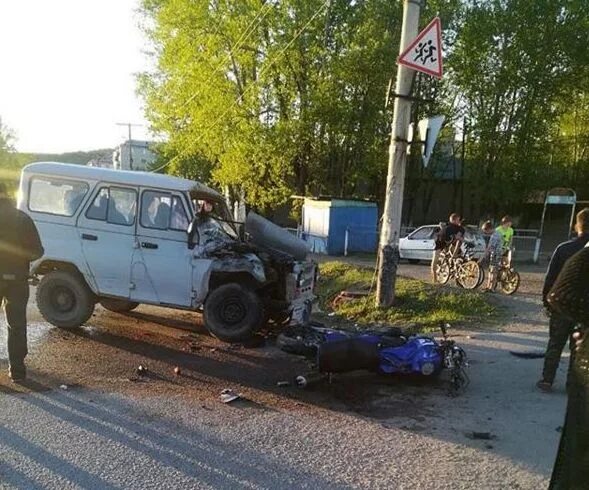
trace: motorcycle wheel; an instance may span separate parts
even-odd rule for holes
[[[457,283],[465,289],[470,290],[475,289],[479,285],[480,275],[481,270],[477,262],[473,260],[471,260],[462,265],[459,275],[457,279]]]
[[[519,273],[513,270],[507,270],[502,276],[500,284],[502,290],[505,294],[510,295],[514,294],[518,290],[520,283],[520,277]]]

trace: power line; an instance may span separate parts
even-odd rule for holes
[[[288,44],[275,56],[273,60],[262,69],[258,75],[258,80],[250,84],[231,106],[216,119],[211,126],[207,127],[207,131],[213,129],[237,104],[243,100],[244,96],[258,84],[262,78],[262,75],[275,64],[279,57],[283,55],[285,51],[291,47],[293,43],[297,40],[308,27],[322,12],[326,7],[330,4],[331,0],[326,0],[317,10],[314,14],[304,26],[296,32],[294,36]],[[155,169],[151,172],[158,172],[164,169],[188,153],[192,150],[196,142],[200,141],[200,137],[195,139],[190,147],[184,150],[174,157],[170,161]],[[204,130],[201,134],[204,134]]]

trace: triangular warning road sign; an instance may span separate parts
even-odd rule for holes
[[[441,31],[441,23],[439,17],[436,17],[425,27],[398,58],[397,62],[408,67],[434,76],[438,78],[442,78],[442,54]]]

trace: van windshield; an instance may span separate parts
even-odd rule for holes
[[[207,242],[212,241],[231,241],[238,240],[239,236],[235,229],[227,207],[224,202],[215,201],[207,199],[198,199],[192,198],[193,207],[197,220],[199,233],[201,237],[201,241]]]

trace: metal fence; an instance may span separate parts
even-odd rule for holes
[[[539,235],[539,229],[514,229],[513,246],[514,256],[514,260],[521,262],[531,261],[537,263],[539,259],[541,241]],[[352,252],[359,249],[365,252],[376,252],[378,247],[379,235],[379,231],[373,227],[369,226],[355,226],[346,228],[344,242],[344,255],[347,256]],[[302,227],[296,228],[284,228],[290,233],[309,242],[312,253],[326,253],[327,249],[327,237],[307,236],[302,232]],[[405,237],[419,227],[402,226],[400,237]]]

